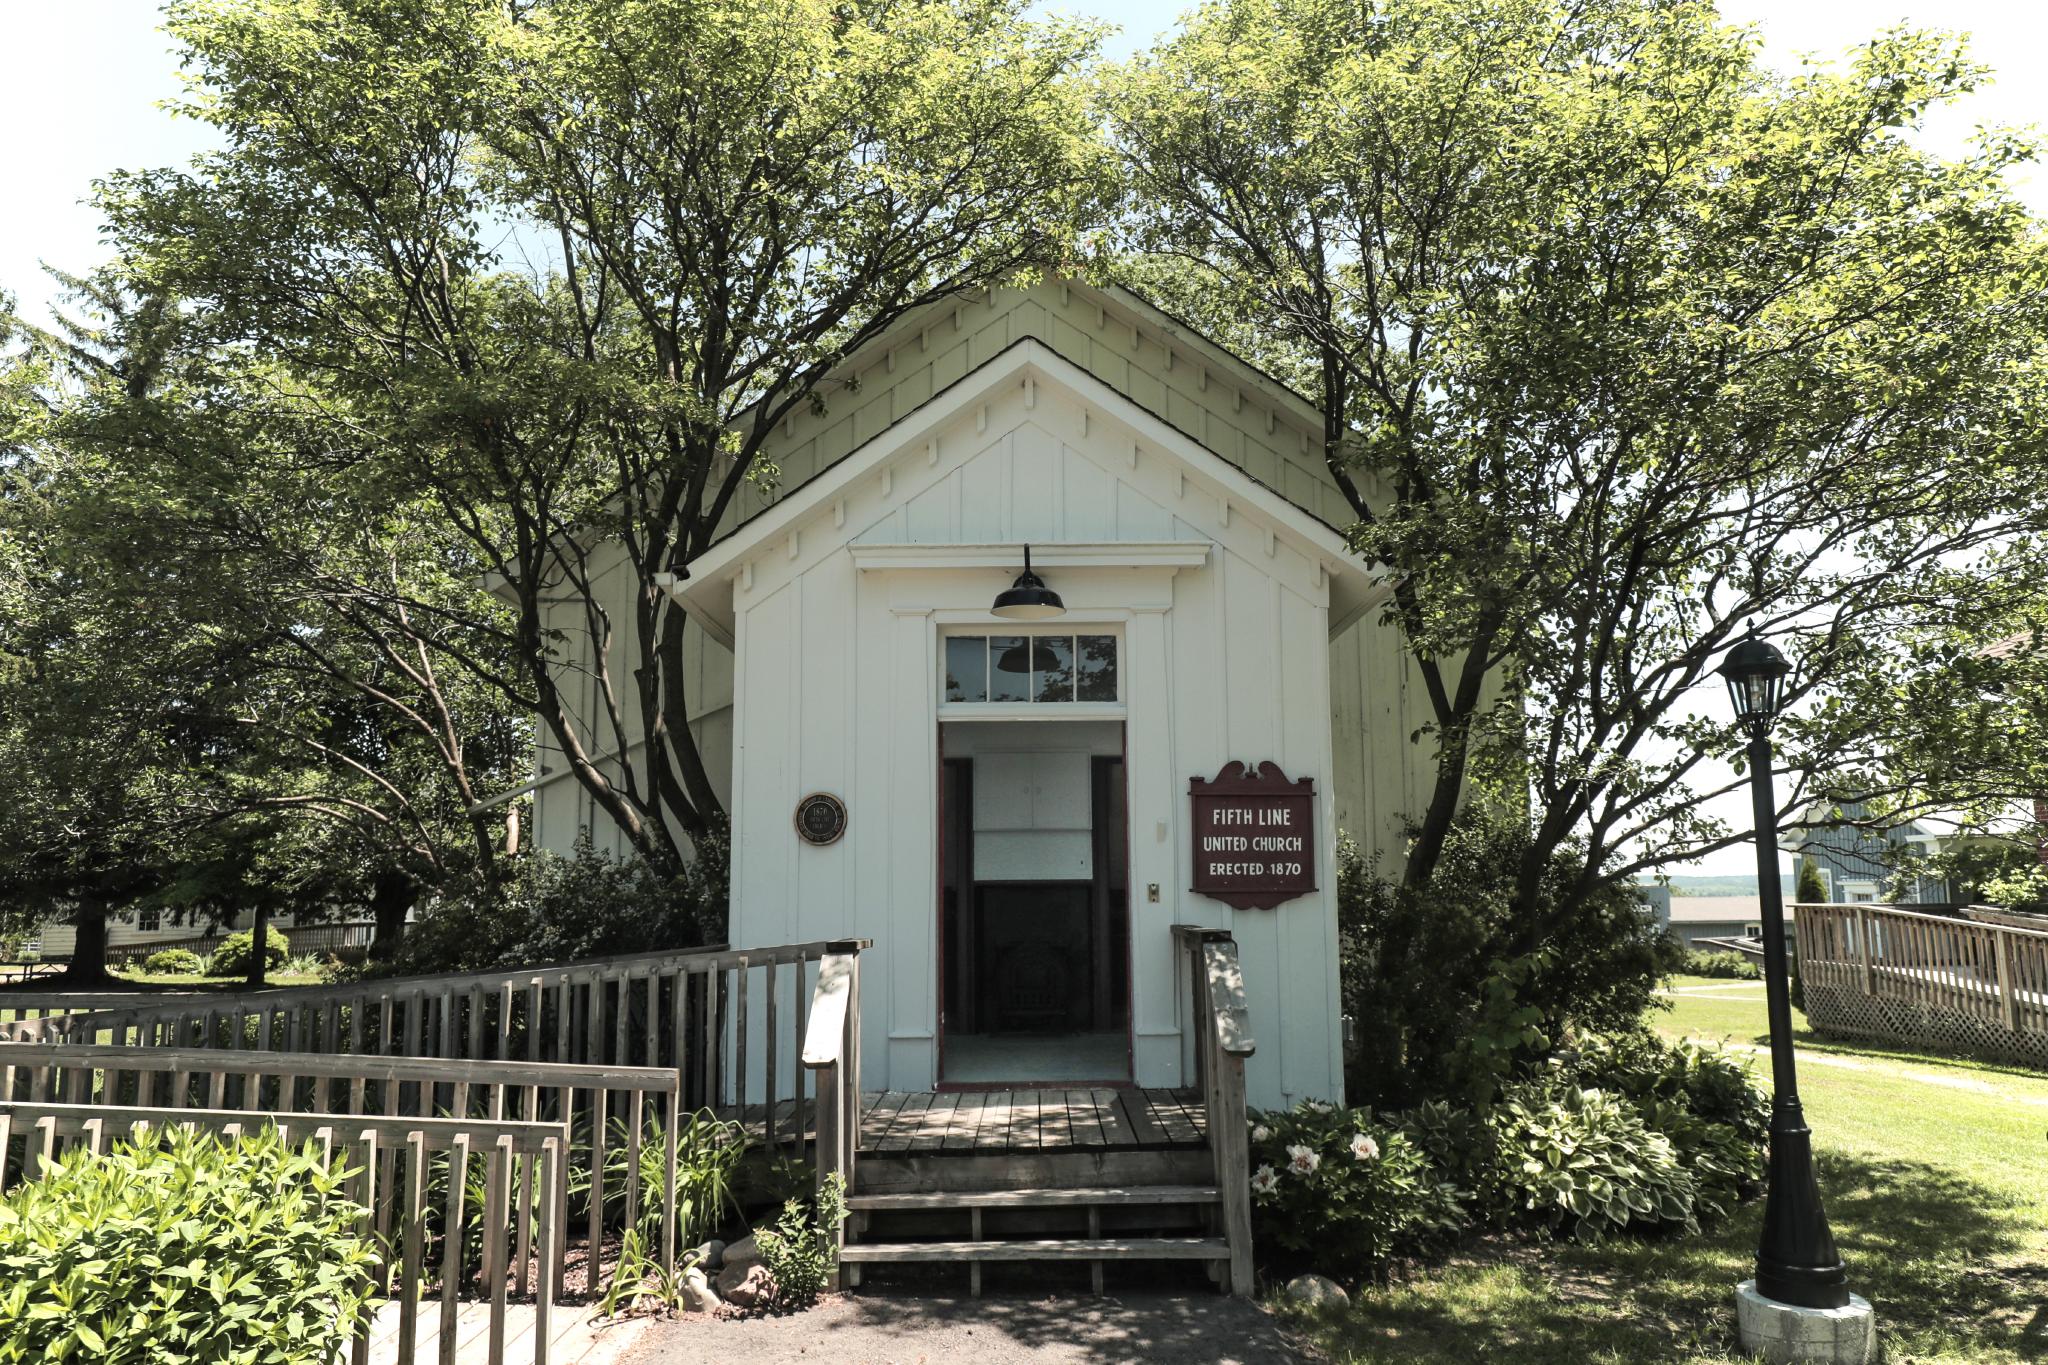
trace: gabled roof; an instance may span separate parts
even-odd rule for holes
[[[747,561],[825,511],[850,489],[994,392],[1028,377],[1064,388],[1130,427],[1142,447],[1177,459],[1189,477],[1261,523],[1330,576],[1332,631],[1343,628],[1384,597],[1380,571],[1360,560],[1337,528],[1310,513],[1033,335],[1014,342],[714,542],[689,563],[682,579],[667,586],[715,636],[731,641],[733,609],[730,585]],[[849,540],[859,528],[847,528],[843,534]]]
[[[1348,525],[1351,519],[1338,484],[1322,461],[1323,415],[1310,399],[1205,334],[1121,285],[1097,285],[1054,275],[1039,283],[988,289],[912,311],[845,357],[819,384],[846,397],[874,392],[873,381],[894,385],[899,355],[909,355],[913,367],[925,363],[928,341],[936,351],[943,333],[956,345],[963,330],[962,315],[1008,316],[1007,341],[1015,342],[1018,320],[1036,315],[1041,326],[1027,334],[1087,369],[1091,349],[1126,376],[1111,385],[1130,395],[1138,375],[1162,389],[1163,400],[1186,409],[1191,393],[1164,395],[1169,379],[1196,372],[1207,403],[1229,394],[1228,413],[1264,414],[1266,435],[1254,438],[1280,481],[1263,480],[1309,514]],[[822,464],[799,458],[794,478],[757,506],[742,510],[719,534],[724,537],[770,509],[852,453],[853,443],[818,451]],[[797,450],[830,425],[845,409],[836,401],[806,417],[795,413],[784,418],[783,433]],[[1206,420],[1237,420],[1211,409]],[[1212,446],[1212,452],[1241,466],[1245,463]],[[1171,413],[1151,409],[1161,420],[1172,420]],[[751,407],[735,417],[735,425],[743,424]],[[1205,416],[1198,408],[1190,414],[1199,424]],[[1125,344],[1129,355],[1115,354]]]

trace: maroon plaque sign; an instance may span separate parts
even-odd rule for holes
[[[1269,908],[1316,890],[1313,836],[1313,780],[1306,778],[1290,782],[1277,765],[1268,760],[1251,773],[1241,761],[1227,764],[1214,779],[1193,778],[1190,782],[1193,837],[1193,891],[1242,909]]]

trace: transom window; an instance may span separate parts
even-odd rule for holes
[[[1117,637],[1109,634],[1034,633],[997,635],[970,634],[945,636],[945,701],[949,703],[1113,703],[1119,700]]]

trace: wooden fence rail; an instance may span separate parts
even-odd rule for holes
[[[2048,1066],[2048,932],[1870,904],[1795,904],[1799,968],[1809,1021],[1817,1031],[1959,1047]]]
[[[643,1201],[658,1209],[661,1265],[672,1270],[676,1257],[679,1136],[684,1127],[677,1072],[671,1068],[330,1055],[266,1051],[44,1043],[0,1043],[0,1101],[57,1102],[86,1105],[357,1117],[482,1119],[565,1123],[564,1159],[590,1174],[585,1253],[588,1285],[594,1293],[601,1282],[606,1210],[617,1208],[621,1229],[640,1225]],[[394,1153],[385,1151],[377,1225],[380,1236],[391,1227]],[[642,1191],[642,1153],[650,1143],[660,1153],[661,1179],[658,1191]],[[537,1188],[536,1173],[516,1160],[512,1178],[528,1191]],[[569,1191],[563,1184],[559,1214],[567,1227]],[[623,1155],[623,1170],[612,1171],[612,1156]],[[526,1264],[520,1261],[520,1291],[525,1292]],[[522,1240],[529,1218],[523,1209],[519,1220]]]
[[[1191,1029],[1196,1055],[1196,1070],[1203,1088],[1207,1115],[1206,1133],[1214,1162],[1225,1239],[1231,1251],[1225,1281],[1230,1294],[1249,1297],[1255,1289],[1251,1247],[1248,1129],[1245,1086],[1245,1061],[1255,1050],[1237,947],[1229,931],[1175,925],[1174,936],[1187,961],[1192,996]]]
[[[802,1150],[807,1017],[821,959],[829,953],[858,954],[871,941],[850,940],[747,949],[641,954],[507,971],[400,978],[227,994],[192,993],[139,997],[134,993],[60,995],[0,990],[0,1038],[122,1045],[239,1047],[313,1053],[671,1067],[680,1073],[685,1105],[758,1114],[765,1142]]]
[[[120,1137],[181,1127],[233,1136],[273,1128],[290,1141],[313,1140],[352,1171],[349,1196],[366,1210],[360,1235],[380,1241],[384,1258],[374,1289],[397,1303],[400,1323],[394,1351],[400,1365],[421,1359],[422,1309],[430,1286],[437,1289],[438,1313],[428,1354],[444,1362],[455,1359],[461,1298],[467,1290],[489,1299],[488,1348],[492,1362],[506,1359],[509,1299],[529,1257],[536,1260],[531,1360],[546,1365],[567,1224],[561,1213],[567,1128],[565,1123],[247,1112],[234,1110],[0,1101],[0,1187],[37,1177],[44,1161],[79,1146],[98,1153]],[[515,1171],[522,1163],[534,1173],[540,1195],[532,1201],[515,1198]],[[353,1365],[367,1365],[371,1353],[368,1321],[350,1343]],[[385,1206],[387,1189],[398,1211],[394,1227],[381,1233],[372,1225],[373,1211]],[[483,1170],[481,1208],[469,1198],[478,1162]]]

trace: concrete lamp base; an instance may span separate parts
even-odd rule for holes
[[[1831,1309],[1805,1308],[1768,1299],[1758,1292],[1754,1281],[1743,1281],[1737,1288],[1738,1335],[1743,1350],[1760,1355],[1772,1365],[1797,1365],[1802,1362],[1819,1362],[1828,1365],[1869,1365],[1877,1359],[1877,1341],[1874,1311],[1866,1300],[1852,1294],[1848,1306]]]

